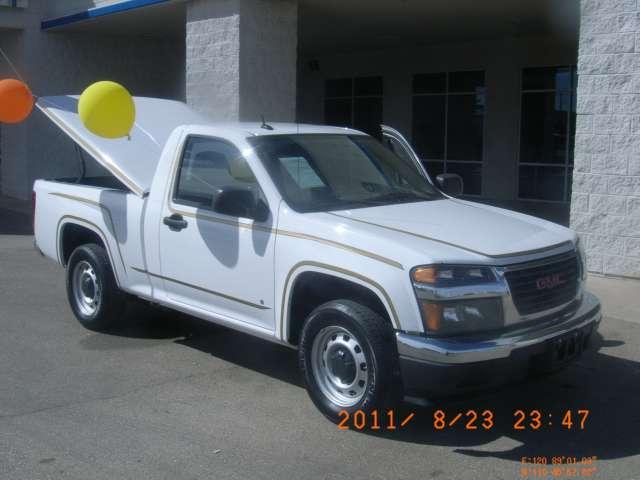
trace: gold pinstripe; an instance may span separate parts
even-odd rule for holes
[[[569,243],[568,241],[550,246],[532,250],[498,255],[492,255],[466,247],[439,239],[397,228],[379,224],[330,212],[326,212],[329,214],[341,218],[389,230],[432,241],[464,250],[476,254],[491,258],[505,258],[525,255],[530,254],[539,253],[557,248]]]
[[[113,265],[113,256],[105,235],[101,228],[97,225],[85,219],[84,219],[70,215],[66,215],[61,217],[57,224],[56,231],[57,235],[60,230],[60,226],[64,220],[68,218],[83,223],[85,223],[96,229],[102,237],[105,244],[110,261]],[[58,262],[62,264],[62,260],[60,252],[60,243],[59,239],[56,239],[56,253],[58,258]],[[116,279],[117,286],[121,285],[120,279],[119,281],[117,270],[113,267],[113,272]]]
[[[263,310],[270,309],[270,307],[253,303],[248,301],[219,292],[211,290],[192,284],[178,280],[177,279],[150,272],[140,268],[130,266],[130,268],[138,272],[146,274],[160,279],[165,280],[208,293],[233,301],[255,308]]]
[[[290,270],[285,280],[281,304],[280,321],[280,333],[282,341],[287,341],[284,329],[285,318],[284,317],[288,287],[294,272],[299,268],[303,266],[311,266],[340,273],[346,276],[356,278],[378,290],[384,297],[391,311],[391,320],[395,329],[400,329],[399,317],[398,316],[390,296],[382,286],[373,280],[361,274],[342,268],[318,262],[310,261],[303,261],[294,265]]]
[[[49,192],[49,195],[55,196],[72,200],[76,201],[100,208],[101,210],[105,212],[110,222],[112,231],[115,232],[115,224],[112,217],[109,209],[101,203],[85,198],[58,192]],[[121,252],[120,247],[118,240],[114,236],[116,243],[117,248],[121,263],[126,273],[126,266]],[[84,220],[77,217],[72,217],[80,220]],[[105,237],[105,243],[107,240],[105,235]],[[90,222],[86,222],[95,225]]]
[[[329,244],[387,263],[397,268],[403,269],[402,265],[393,261],[359,249],[321,238],[299,233],[280,230],[204,214],[195,214],[170,208],[173,212],[192,218],[197,218],[226,224],[240,228],[254,229],[298,238],[311,240]],[[400,328],[399,318],[389,295],[383,287],[372,279],[358,273],[339,267],[312,261],[303,261],[294,265],[288,274],[285,281],[281,305],[280,326],[281,335],[284,341],[284,309],[289,282],[295,270],[302,266],[313,266],[342,274],[346,276],[355,278],[377,289],[383,296],[391,311],[391,319],[395,328]],[[193,288],[240,303],[259,309],[269,309],[269,307],[257,304],[235,297],[157,274],[136,267],[130,266],[135,271]],[[92,200],[63,193],[51,192],[50,195],[73,200],[99,207],[108,214],[113,229],[114,225],[109,209],[98,202]],[[98,226],[84,219],[72,216],[64,216],[60,222],[65,218],[72,218],[89,224],[96,228],[106,240],[106,236]],[[121,260],[124,264],[118,243],[118,251]],[[106,247],[110,250],[107,242]]]
[[[239,228],[252,229],[285,236],[313,241],[341,249],[382,262],[400,270],[404,270],[403,265],[396,261],[380,255],[355,247],[332,240],[319,237],[307,234],[280,229],[277,229],[234,220],[225,219],[212,215],[200,213],[193,213],[177,209],[173,207],[169,207],[170,212],[191,218],[198,219],[235,226]]]

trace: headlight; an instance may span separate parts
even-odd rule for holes
[[[445,302],[434,302],[421,300],[422,313],[424,325],[429,334],[438,335],[451,335],[467,333],[474,333],[501,328],[504,325],[500,299],[496,298],[465,300]]]
[[[413,268],[411,276],[423,319],[425,331],[430,335],[451,335],[473,333],[502,328],[504,324],[501,296],[504,292],[504,288],[497,280],[493,268],[481,266],[434,265]]]

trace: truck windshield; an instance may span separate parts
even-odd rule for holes
[[[419,173],[415,166],[399,157],[371,137],[360,135],[328,134],[295,134],[289,135],[269,135],[247,138],[265,166],[284,199],[295,210],[301,212],[336,210],[432,200],[442,198],[442,194]]]

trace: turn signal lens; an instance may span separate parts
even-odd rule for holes
[[[447,265],[435,265],[431,266],[423,266],[415,268],[412,272],[412,278],[415,284],[420,284],[429,285],[437,287],[450,287],[474,285],[495,282],[495,277],[492,268],[483,266]]]
[[[422,267],[416,268],[413,272],[413,280],[420,283],[433,284],[437,283],[438,273],[436,267]]]
[[[437,304],[428,302],[422,302],[423,318],[426,324],[428,330],[432,332],[436,332],[440,330],[443,309],[442,305]]]

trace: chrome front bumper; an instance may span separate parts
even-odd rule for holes
[[[587,326],[593,323],[593,330],[597,329],[602,317],[599,300],[593,295],[585,291],[580,306],[570,315],[563,319],[551,321],[545,321],[543,325],[532,326],[488,339],[477,340],[461,338],[448,338],[425,337],[398,332],[396,334],[398,352],[401,359],[440,365],[461,365],[508,358],[514,351],[539,344]]]

